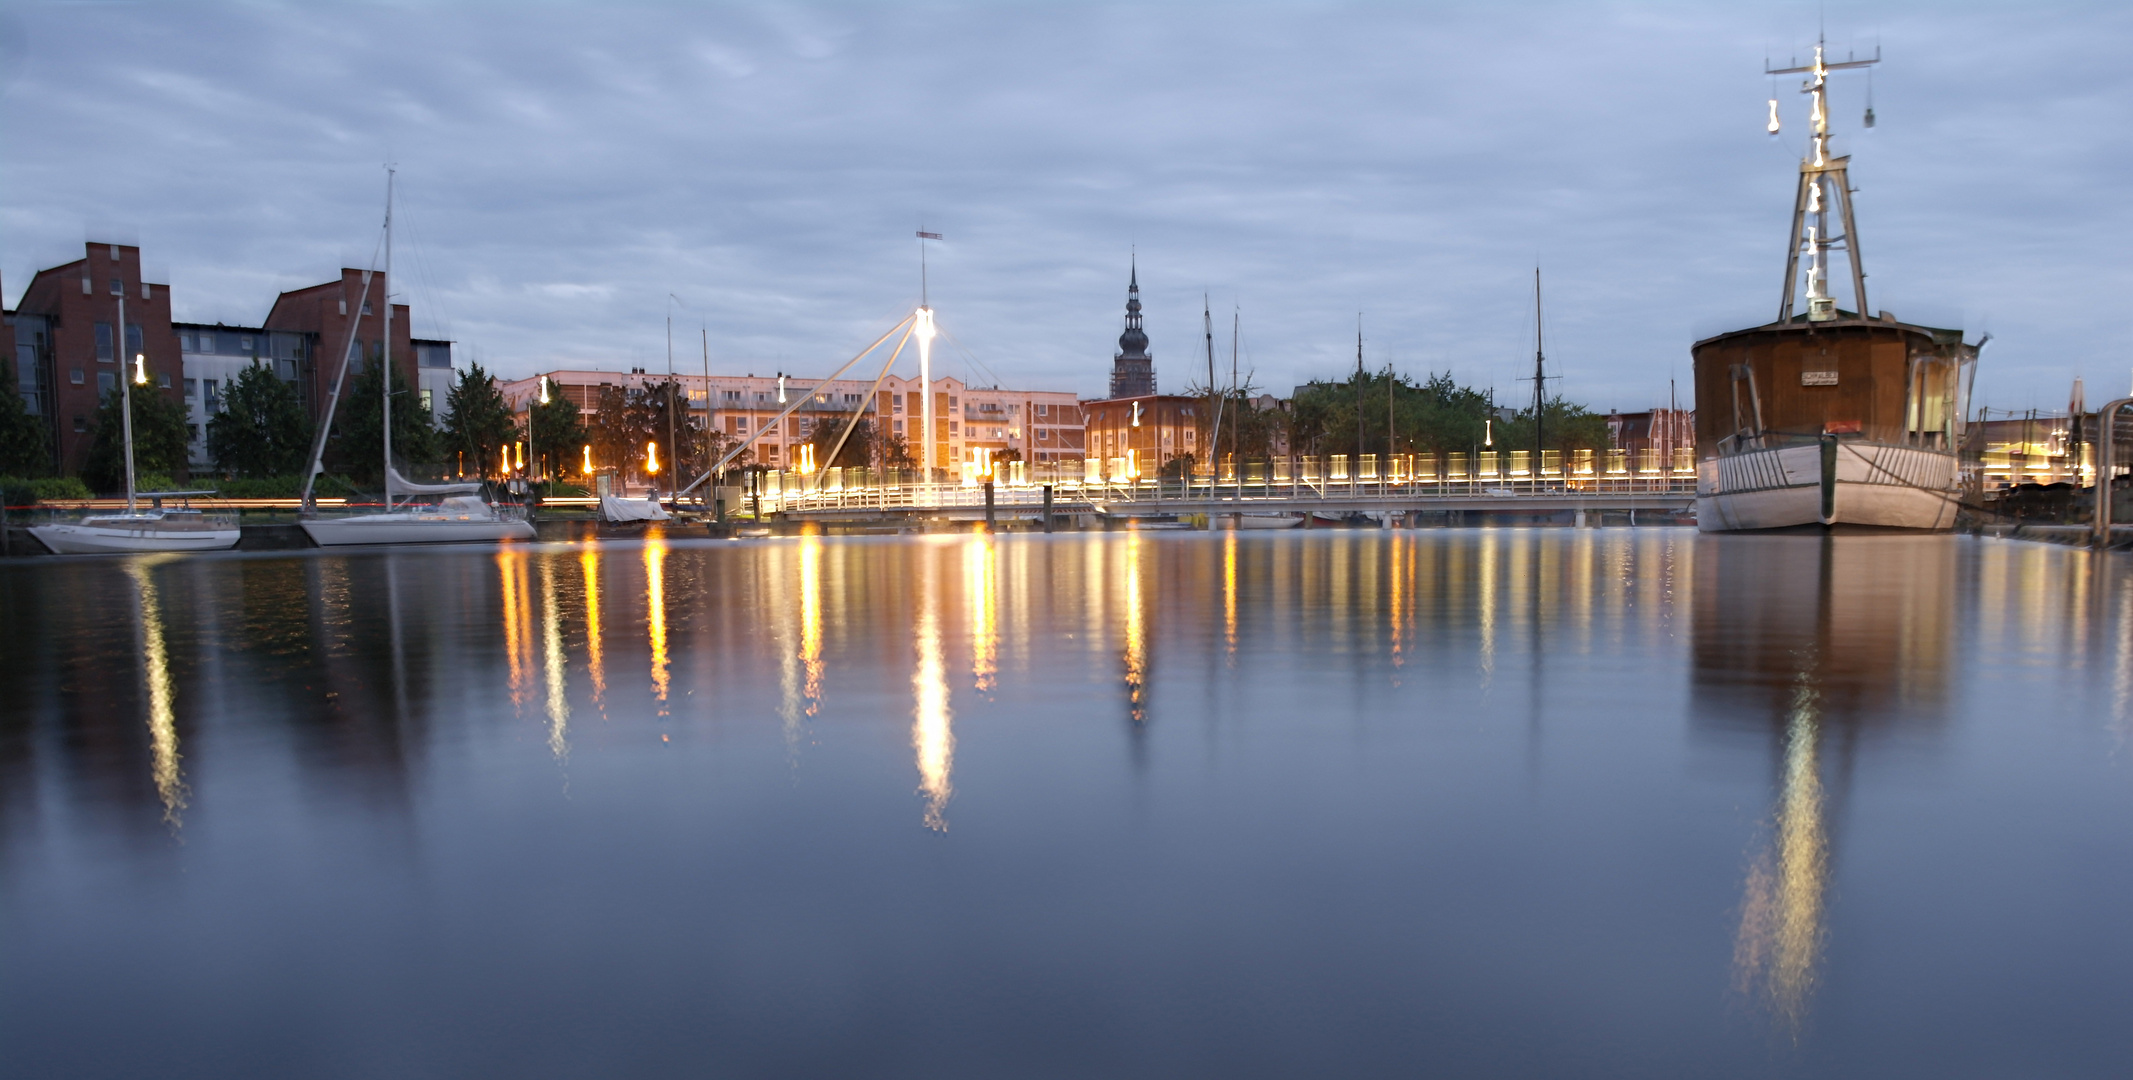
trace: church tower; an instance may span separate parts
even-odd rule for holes
[[[1148,338],[1142,328],[1142,307],[1139,297],[1136,262],[1130,277],[1124,331],[1119,339],[1120,350],[1114,357],[1114,365],[1110,381],[1109,398],[1149,396],[1156,394],[1156,384],[1151,357],[1147,350]]]

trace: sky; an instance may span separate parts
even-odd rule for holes
[[[1513,401],[1531,397],[1535,268],[1541,271],[1550,390],[1602,411],[1688,402],[1692,341],[1775,317],[1807,107],[1797,80],[1762,73],[1810,53],[1820,25],[1835,53],[1882,51],[1870,81],[1877,126],[1862,129],[1868,76],[1833,76],[1836,147],[1852,161],[1870,310],[1993,337],[1978,375],[1977,402],[1999,409],[2064,409],[2077,374],[2093,404],[2133,390],[2133,64],[2133,4],[1859,2],[1047,5],[988,4],[0,3],[0,288],[11,307],[36,270],[80,258],[84,240],[140,243],[150,278],[169,284],[177,319],[257,325],[278,293],[372,264],[382,219],[386,162],[398,167],[394,285],[417,330],[508,377],[561,368],[666,369],[671,315],[677,368],[731,373],[828,375],[920,301],[919,229],[944,234],[927,257],[927,292],[946,334],[939,370],[977,383],[1102,395],[1120,330],[1129,267],[1136,259],[1160,386],[1170,392],[1207,379],[1203,296],[1225,380],[1232,346],[1254,385],[1276,391],[1354,370],[1359,319],[1367,367],[1451,375]],[[1771,96],[1787,121],[1776,139],[1763,131]]]

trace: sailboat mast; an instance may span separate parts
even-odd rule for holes
[[[1208,387],[1210,430],[1207,451],[1209,461],[1211,486],[1219,481],[1219,438],[1222,416],[1222,404],[1217,397],[1216,371],[1212,340],[1211,302],[1207,294],[1203,293],[1203,330],[1208,366]]]
[[[1359,311],[1358,317],[1356,386],[1357,390],[1357,409],[1356,456],[1350,467],[1349,476],[1352,482],[1359,475],[1360,465],[1364,444],[1364,383],[1362,315]]]
[[[1545,444],[1544,427],[1545,386],[1544,355],[1542,341],[1542,309],[1541,270],[1536,266],[1535,277],[1535,334],[1536,342],[1534,414],[1535,431],[1534,458],[1529,475],[1539,477]]]
[[[1240,408],[1240,418],[1231,424],[1232,432],[1232,461],[1241,463],[1241,424],[1245,404],[1242,400],[1238,383],[1238,332],[1241,321],[1241,313],[1233,309],[1232,356],[1232,378],[1230,398],[1238,401]],[[1240,484],[1242,475],[1240,471],[1238,475]],[[1241,469],[1240,463],[1237,468]]]
[[[381,398],[382,440],[384,469],[385,509],[389,513],[393,508],[391,435],[392,329],[392,305],[390,289],[390,278],[392,259],[392,207],[395,170],[389,167],[385,225],[383,264],[383,338],[381,352]]]
[[[117,324],[114,340],[113,356],[119,361],[119,379],[121,390],[122,431],[125,462],[125,477],[128,515],[135,514],[137,505],[137,485],[130,401],[130,387],[132,383],[132,373],[128,371],[127,342],[125,311],[125,283],[121,280],[117,311]]]

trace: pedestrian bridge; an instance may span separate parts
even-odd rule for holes
[[[1526,452],[1466,455],[1363,455],[1353,469],[1345,455],[1245,463],[1191,476],[1139,476],[1129,462],[1001,463],[990,477],[969,469],[954,481],[922,482],[917,471],[854,468],[756,473],[738,509],[811,520],[850,520],[871,517],[1029,518],[1044,514],[1092,514],[1115,518],[1211,514],[1299,513],[1392,515],[1434,511],[1513,513],[1680,511],[1694,506],[1694,464],[1685,450],[1673,455],[1579,452],[1564,461],[1551,451],[1538,469],[1529,468]]]

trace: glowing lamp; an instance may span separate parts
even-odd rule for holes
[[[656,474],[661,470],[657,454],[657,447],[656,442],[647,442],[646,473],[651,474]]]
[[[590,475],[593,470],[590,454],[590,444],[585,444],[583,448],[583,463],[581,471],[583,475]]]
[[[147,385],[148,379],[145,369],[145,354],[136,354],[136,368],[133,381],[138,385]]]
[[[545,375],[539,376],[539,404],[546,406],[550,403],[550,399],[548,389],[548,381]]]

